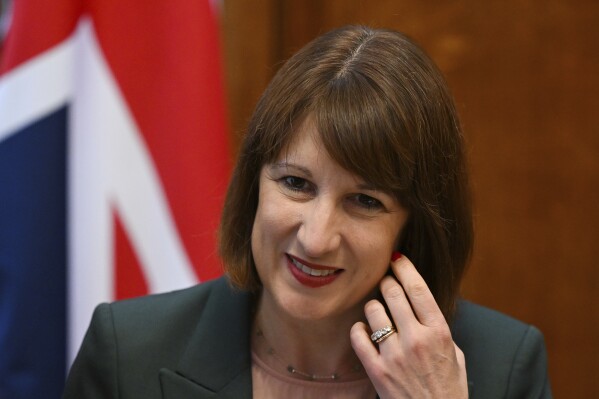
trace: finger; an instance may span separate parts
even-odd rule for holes
[[[395,324],[399,330],[407,331],[415,323],[419,322],[414,313],[407,298],[403,288],[396,279],[390,276],[386,276],[381,282],[380,286],[383,297]]]
[[[372,300],[367,302],[365,306],[365,315],[373,333],[380,329],[391,326],[393,328],[393,324],[386,312],[384,306],[377,300]],[[393,338],[394,333],[383,340],[378,343],[379,347],[386,345],[389,340]]]
[[[392,268],[408,299],[412,307],[413,311],[420,323],[426,326],[436,326],[441,324],[445,324],[445,319],[425,281],[408,258],[402,255],[400,258],[392,263]]]
[[[378,358],[379,354],[377,348],[372,343],[370,339],[370,329],[364,322],[357,322],[352,327],[350,331],[350,338],[351,344],[355,352],[365,369],[369,369]]]

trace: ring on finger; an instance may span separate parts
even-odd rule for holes
[[[373,332],[370,337],[372,342],[375,343],[379,343],[383,341],[397,331],[395,327],[389,325],[384,327]]]

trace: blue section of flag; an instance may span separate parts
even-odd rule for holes
[[[67,108],[63,108],[0,141],[0,399],[60,398],[66,371],[66,272],[67,268],[66,215],[66,180]]]

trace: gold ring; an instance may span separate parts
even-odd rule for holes
[[[376,331],[372,333],[370,337],[372,342],[377,343],[379,343],[383,341],[391,335],[396,332],[396,328],[390,325],[377,330]]]

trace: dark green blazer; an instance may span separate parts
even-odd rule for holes
[[[63,399],[151,399],[252,398],[250,336],[252,298],[249,294],[232,290],[225,279],[221,278],[185,290],[122,301],[98,306],[78,355],[70,371]],[[535,328],[488,309],[466,302],[461,302],[452,328],[454,340],[465,353],[470,397],[483,399],[504,398],[552,398],[547,373],[546,351],[541,333]]]

